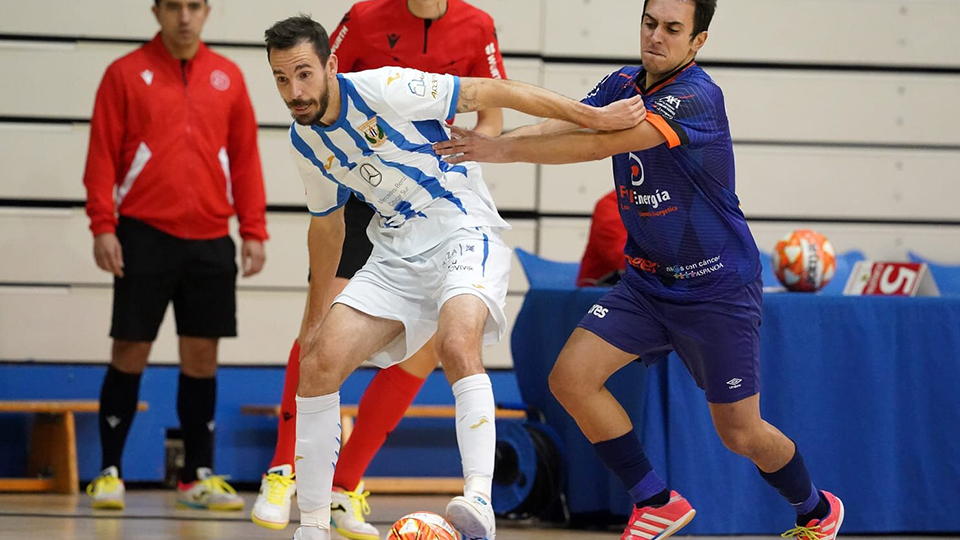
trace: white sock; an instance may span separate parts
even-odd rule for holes
[[[340,449],[340,400],[339,391],[328,395],[309,398],[296,397],[297,407],[297,436],[295,454],[298,505],[301,511],[301,526],[306,527],[317,527],[329,531],[331,495],[333,478]]]
[[[496,439],[495,420],[495,406],[491,383],[488,375],[484,373],[466,377],[454,383],[452,387],[456,405],[456,427],[458,444],[460,451],[465,482],[464,492],[478,492],[489,499],[492,492],[492,483],[494,467]]]

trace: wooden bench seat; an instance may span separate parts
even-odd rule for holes
[[[44,492],[51,491],[68,494],[77,494],[79,490],[74,413],[95,413],[99,411],[99,402],[94,400],[80,401],[69,401],[0,401],[0,413],[23,413],[35,415],[31,436],[27,474],[27,478],[0,478],[0,491],[27,492]],[[148,404],[141,401],[138,405],[138,411],[148,410]]]
[[[378,493],[407,493],[458,494],[463,491],[463,478],[459,477],[364,477],[365,488]],[[404,418],[455,418],[455,407],[451,405],[411,405],[406,412]],[[341,440],[345,444],[352,432],[358,410],[358,405],[341,405]],[[280,405],[243,405],[240,412],[245,415],[278,417],[280,413]],[[507,409],[496,409],[496,416],[500,419],[526,419],[526,411]]]

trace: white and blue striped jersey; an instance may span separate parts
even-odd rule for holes
[[[449,138],[449,130],[444,120],[453,118],[459,93],[460,77],[387,66],[379,69],[338,75],[342,114],[332,126],[303,126],[294,122],[290,130],[292,152],[305,186],[308,207],[312,215],[323,216],[341,207],[353,193],[377,212],[367,231],[376,255],[412,256],[437,245],[452,231],[466,227],[510,228],[498,213],[476,163],[448,164],[433,152],[431,144]]]

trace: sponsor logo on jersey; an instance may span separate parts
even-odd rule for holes
[[[400,37],[398,34],[397,34],[392,33],[387,35],[387,38],[390,49],[393,49],[398,41]]]
[[[340,31],[335,38],[331,47],[331,53],[335,53],[343,41],[348,32],[348,27],[344,25],[348,19],[348,16],[345,16],[341,23],[342,27]]]
[[[503,78],[497,64],[496,47],[496,42],[491,42],[486,46],[484,51],[487,56],[488,63],[490,68],[491,77],[497,79]]]
[[[378,117],[375,116],[360,126],[359,129],[365,140],[374,148],[381,146],[387,139],[382,127],[379,126],[378,121]]]
[[[667,119],[673,119],[676,115],[678,110],[682,103],[681,99],[672,95],[668,95],[657,99],[654,103],[653,106],[661,116]]]
[[[231,82],[229,76],[221,70],[218,69],[211,72],[210,77],[210,83],[212,87],[220,91],[226,91],[230,86]]]
[[[638,256],[632,256],[625,254],[624,256],[627,264],[647,273],[656,273],[661,264]]]
[[[619,186],[619,194],[621,199],[626,199],[631,203],[638,206],[643,210],[659,208],[661,204],[671,200],[669,192],[665,190],[656,189],[653,193],[642,193],[636,190],[628,188],[624,186]]]
[[[674,279],[681,280],[701,277],[715,272],[724,268],[724,264],[720,260],[721,256],[716,256],[691,264],[679,264],[666,267],[665,271],[671,274]]]
[[[634,186],[639,186],[643,184],[644,180],[644,172],[643,165],[639,157],[632,152],[627,155],[631,165],[631,184]]]
[[[148,69],[141,71],[140,76],[148,86],[151,86],[153,81],[154,75],[152,71]]]
[[[360,166],[360,174],[363,179],[375,187],[379,186],[382,181],[382,173],[377,168],[370,164],[367,163]]]
[[[408,83],[408,88],[412,94],[416,95],[420,97],[425,97],[426,93],[426,84],[424,79],[426,74],[420,72],[419,78],[415,79]]]

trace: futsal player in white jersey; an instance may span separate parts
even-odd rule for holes
[[[495,539],[495,523],[490,501],[495,449],[494,404],[491,383],[481,364],[481,345],[498,341],[505,330],[504,308],[511,253],[499,235],[509,225],[499,216],[476,163],[449,166],[433,152],[430,144],[448,138],[447,123],[456,113],[505,106],[536,116],[556,118],[597,130],[615,130],[635,126],[646,114],[640,100],[626,100],[596,109],[536,87],[509,81],[463,78],[392,67],[338,75],[336,56],[330,54],[328,37],[322,26],[303,15],[280,21],[266,31],[267,54],[279,92],[295,118],[290,130],[292,152],[304,183],[311,220],[308,234],[311,274],[309,301],[319,309],[335,274],[342,248],[344,225],[341,207],[352,193],[377,211],[367,230],[374,247],[367,263],[336,298],[325,320],[310,319],[301,354],[296,453],[301,524],[294,539],[328,540],[332,481],[340,447],[339,389],[346,377],[367,359],[381,368],[396,364],[415,352],[436,332],[437,350],[455,397],[457,435],[465,480],[464,496],[455,497],[447,507],[447,518],[467,539]]]

